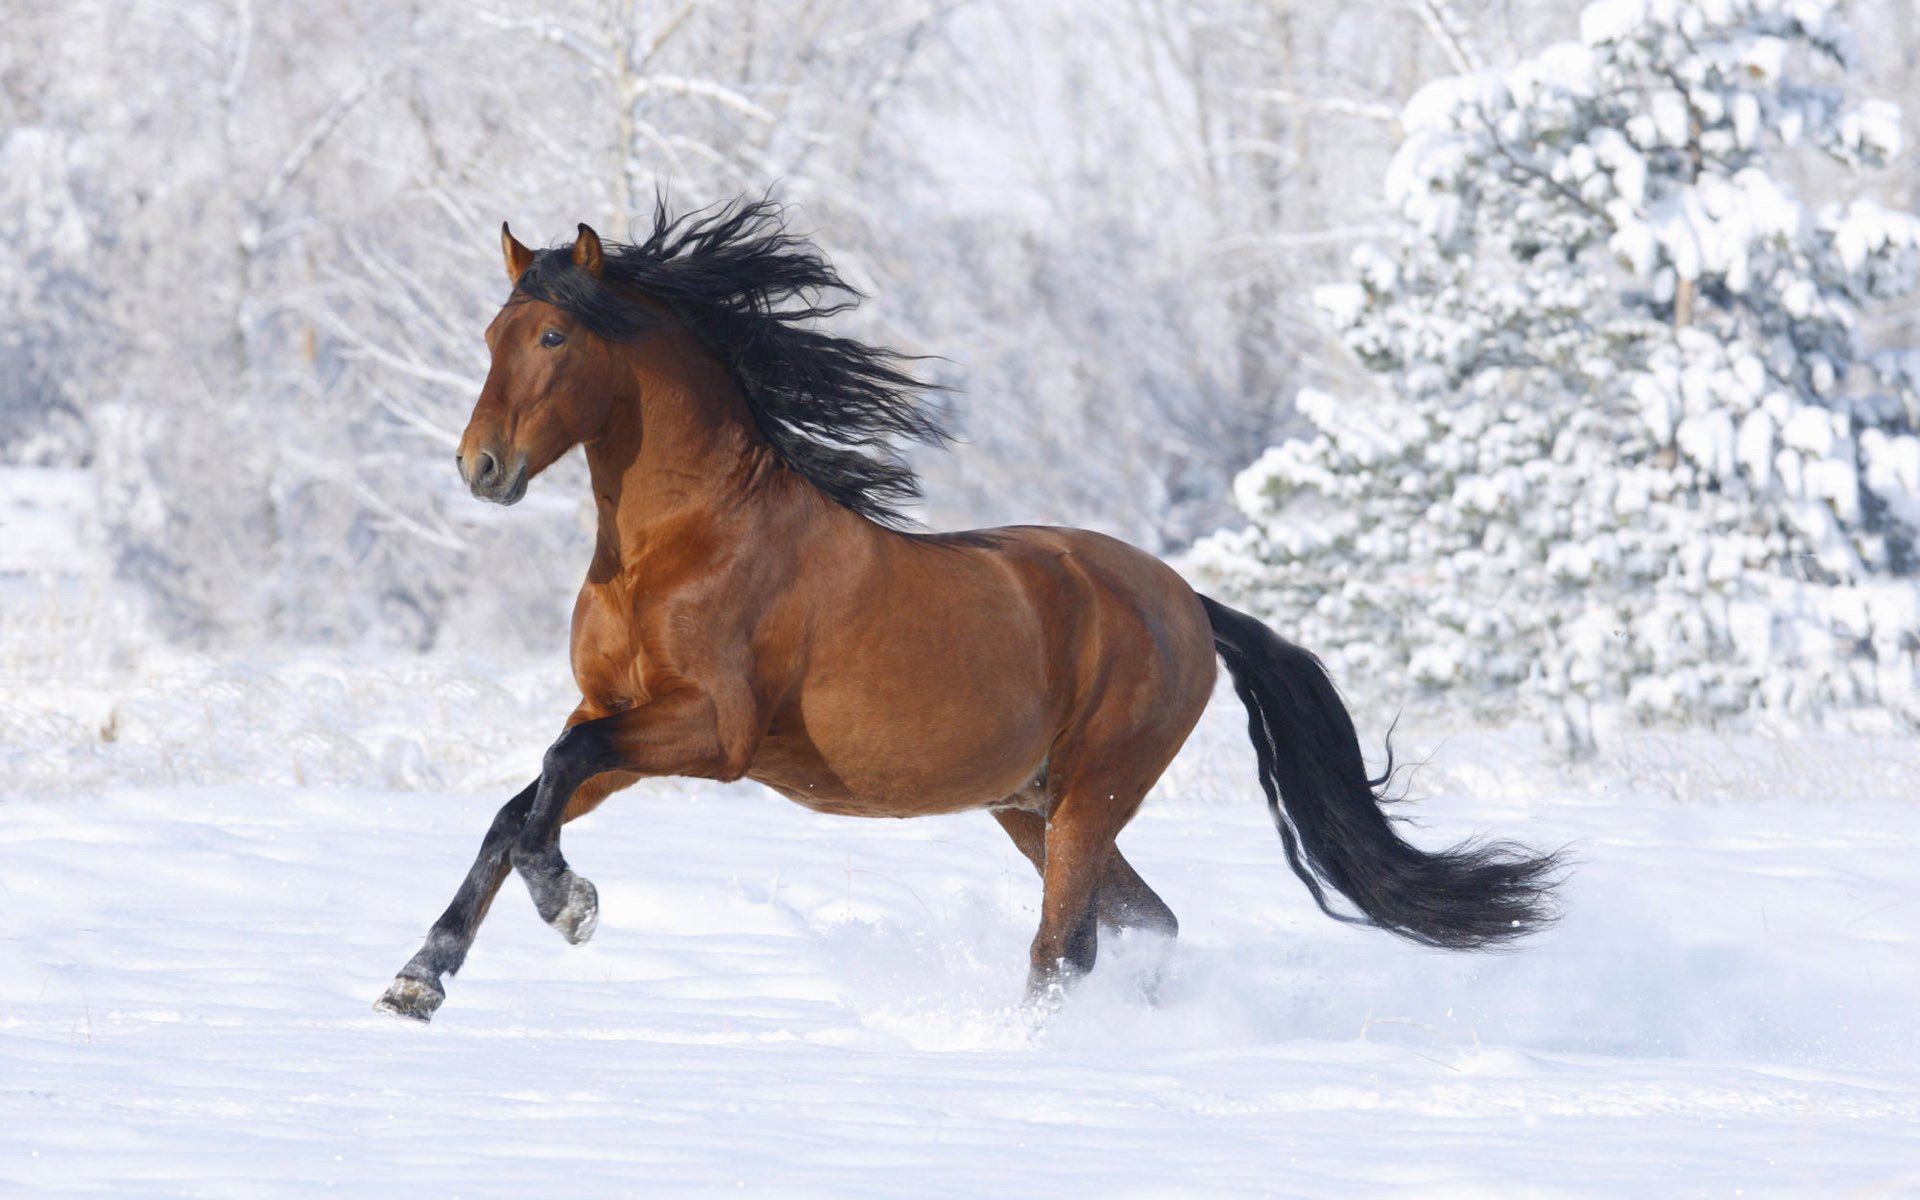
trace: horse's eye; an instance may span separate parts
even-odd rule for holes
[[[546,347],[557,347],[565,343],[567,335],[556,329],[549,329],[542,335],[541,344]]]

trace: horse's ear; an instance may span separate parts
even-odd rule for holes
[[[534,256],[533,252],[513,237],[506,222],[502,222],[501,239],[506,272],[510,282],[517,284],[520,277],[532,263]]]
[[[596,233],[583,222],[578,227],[578,236],[573,246],[571,260],[574,266],[580,269],[593,278],[598,278],[602,272],[603,258],[601,241]]]

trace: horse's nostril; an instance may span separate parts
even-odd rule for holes
[[[499,464],[495,458],[490,452],[482,451],[478,456],[471,479],[472,483],[476,485],[484,485],[489,483],[499,474]]]

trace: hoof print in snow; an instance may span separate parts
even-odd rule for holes
[[[375,1010],[427,1023],[444,1000],[444,989],[437,982],[404,976],[396,978],[384,994],[374,1004]]]
[[[558,931],[572,944],[583,944],[591,938],[597,926],[598,914],[597,890],[590,882],[568,871],[562,880],[561,887],[564,900],[556,913],[547,919],[549,924]]]

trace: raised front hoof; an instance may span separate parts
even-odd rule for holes
[[[589,940],[597,928],[598,912],[597,890],[590,882],[568,871],[561,878],[553,893],[559,900],[552,913],[542,912],[543,918],[572,944],[579,945]]]
[[[375,1010],[425,1023],[430,1021],[433,1014],[445,999],[444,989],[435,981],[400,975],[374,1004]]]

